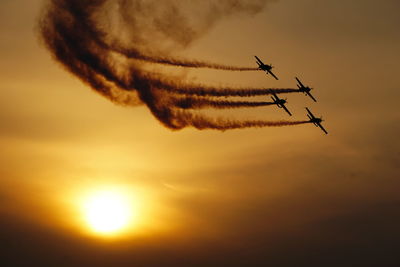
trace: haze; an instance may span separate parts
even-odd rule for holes
[[[186,49],[174,52],[180,56],[234,65],[256,67],[253,56],[257,55],[275,66],[278,82],[261,72],[237,73],[209,70],[185,70],[171,67],[149,66],[153,70],[184,77],[191,81],[214,85],[294,88],[296,75],[315,89],[316,104],[302,95],[286,95],[295,119],[306,119],[304,107],[309,106],[316,115],[323,115],[330,134],[326,136],[311,124],[289,127],[239,130],[223,132],[201,131],[190,128],[174,132],[162,126],[144,106],[127,108],[115,105],[96,93],[57,64],[39,41],[35,27],[44,1],[2,0],[0,5],[0,229],[1,259],[8,266],[294,266],[398,266],[399,222],[399,170],[400,156],[398,103],[400,84],[397,73],[400,68],[399,2],[394,0],[379,1],[369,0],[345,1],[289,0],[271,1],[263,12],[253,17],[237,16],[225,19]],[[82,223],[77,208],[81,197],[97,188],[116,188],[129,191],[141,206],[137,224],[123,235],[110,240],[91,234]],[[213,116],[249,119],[286,119],[288,115],[273,106],[237,111],[204,112]]]

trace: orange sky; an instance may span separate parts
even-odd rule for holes
[[[284,87],[295,87],[294,77],[299,76],[314,89],[318,104],[301,95],[288,95],[289,106],[297,119],[304,119],[306,106],[326,119],[327,136],[311,125],[286,128],[273,128],[227,131],[223,133],[190,129],[174,132],[163,127],[150,113],[146,107],[124,108],[113,104],[100,96],[62,68],[39,43],[35,28],[43,2],[35,0],[1,0],[0,8],[0,236],[3,258],[13,266],[162,266],[276,266],[356,266],[394,266],[399,264],[394,248],[400,236],[399,223],[398,169],[400,156],[398,99],[400,84],[397,73],[400,68],[399,2],[394,0],[380,1],[353,1],[281,0],[270,3],[265,11],[251,18],[243,16],[226,19],[186,50],[177,52],[181,56],[229,64],[254,66],[254,54],[273,64],[280,81],[275,81],[261,73],[234,73],[206,70],[183,70],[154,66],[155,70],[188,75],[190,80],[213,85]],[[136,228],[122,238],[106,242],[88,234],[80,222],[75,200],[95,187],[122,187],[141,197],[142,216]],[[252,110],[213,112],[229,118],[287,119],[282,111],[271,106]]]

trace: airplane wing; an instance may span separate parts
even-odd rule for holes
[[[261,59],[256,56],[255,57],[258,63],[262,64],[263,66],[264,64],[261,60]]]
[[[312,113],[307,107],[306,109],[307,111],[312,118],[315,119],[315,117]]]
[[[279,80],[279,78],[277,78],[273,72],[269,71],[267,72],[272,75],[276,80]]]
[[[287,108],[283,103],[282,107],[291,117],[292,115],[291,113]]]
[[[305,87],[303,83],[299,80],[300,79],[296,77],[297,82],[302,86],[300,87]]]
[[[301,86],[304,87],[305,87],[300,80],[296,77],[296,79]]]
[[[325,134],[329,134],[328,133],[324,127],[319,123],[318,125],[319,129],[320,127],[322,131],[324,131]]]
[[[312,95],[310,92],[307,92],[307,95],[311,98],[312,98],[314,102],[318,102],[317,101]]]

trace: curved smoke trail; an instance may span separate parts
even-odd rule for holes
[[[110,39],[101,22],[108,18],[102,12],[108,10],[106,5],[116,3],[108,0],[50,0],[46,12],[40,21],[40,27],[42,40],[53,56],[58,61],[70,72],[78,77],[92,88],[115,103],[132,106],[144,103],[158,120],[170,129],[180,129],[190,126],[200,129],[212,129],[223,130],[252,127],[263,127],[297,125],[306,122],[297,122],[283,121],[279,122],[257,121],[234,121],[208,118],[182,109],[202,108],[206,105],[217,108],[226,106],[234,107],[255,106],[259,104],[249,104],[224,101],[203,100],[191,99],[191,96],[250,96],[264,94],[269,94],[283,90],[288,93],[295,89],[270,89],[256,90],[234,89],[223,89],[219,92],[216,88],[186,85],[182,86],[179,82],[165,82],[165,79],[144,71],[139,64],[130,62],[125,55],[123,58],[116,56],[115,49],[110,48],[105,40]],[[262,7],[266,1],[262,0],[250,0],[246,1],[232,0],[220,0],[217,5],[222,5],[218,15],[225,12],[230,14],[241,11],[248,10]],[[178,103],[180,94],[185,95],[192,105],[178,107],[172,103]],[[144,0],[121,0],[117,3],[128,3],[140,5]],[[171,0],[163,2],[147,0],[160,6],[165,7],[168,2],[177,0]],[[130,24],[134,29],[138,29],[137,24]],[[248,3],[256,3],[254,6]]]

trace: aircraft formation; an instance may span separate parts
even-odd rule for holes
[[[310,109],[306,107],[307,115],[309,119],[309,123],[311,123],[318,127],[326,134],[328,134],[327,130],[321,125],[323,121],[322,117],[319,118],[314,116]],[[306,86],[301,82],[299,78],[295,77],[297,84],[298,88],[298,92],[303,93],[307,96],[311,98],[314,102],[318,102],[315,98],[311,93],[313,88]],[[260,70],[265,71],[265,73],[270,75],[279,81],[279,78],[271,71],[274,67],[270,64],[265,64],[259,57],[255,56],[256,60]],[[274,104],[281,108],[291,116],[293,115],[286,106],[287,102],[287,99],[282,99],[275,93],[273,93],[271,98],[272,98]]]

